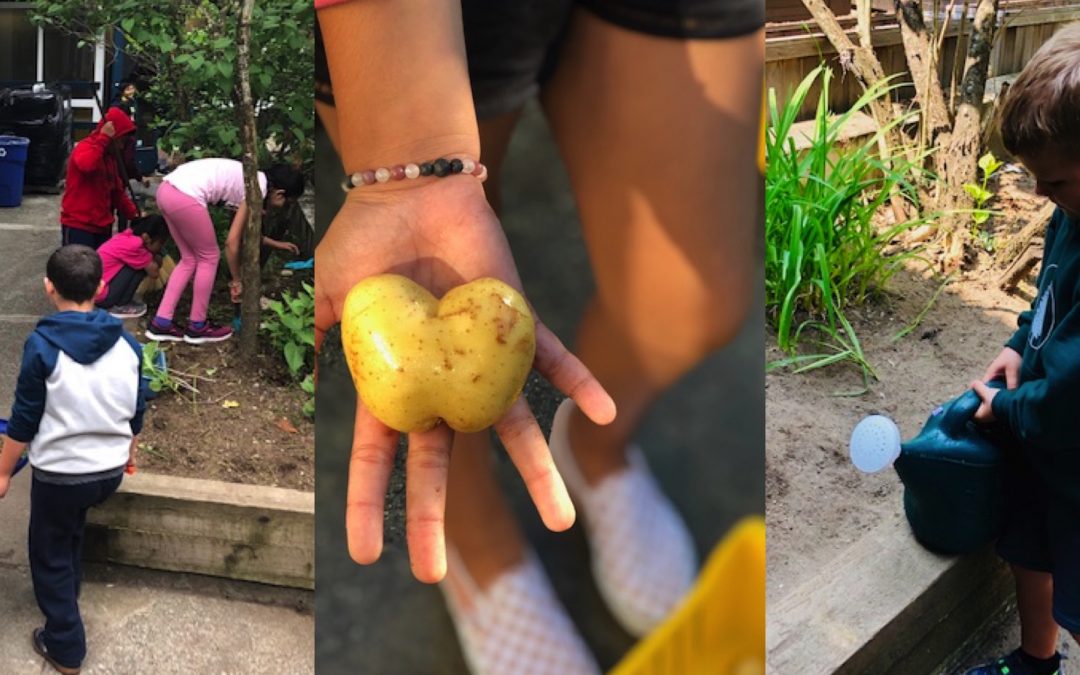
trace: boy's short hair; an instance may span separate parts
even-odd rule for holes
[[[304,191],[304,178],[302,173],[293,166],[286,164],[275,164],[266,171],[268,186],[267,192],[277,189],[283,190],[287,198],[296,198],[302,195]]]
[[[1003,143],[1009,152],[1019,157],[1033,157],[1052,147],[1059,148],[1074,157],[1080,152],[1080,23],[1074,23],[1059,31],[1038,50],[1009,89],[1001,111],[1000,124]]]
[[[152,214],[131,220],[131,230],[136,235],[147,234],[151,240],[163,241],[167,239],[169,235],[167,224],[163,216],[159,214]]]
[[[46,275],[61,297],[73,302],[82,303],[95,298],[102,276],[102,264],[99,254],[93,249],[84,245],[70,244],[59,248],[49,257],[46,268]]]

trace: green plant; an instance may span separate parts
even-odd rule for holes
[[[166,390],[177,393],[183,388],[190,392],[194,395],[198,395],[198,391],[192,382],[172,371],[165,364],[164,355],[167,350],[154,341],[142,345],[142,375],[147,380],[150,390],[156,394]]]
[[[281,300],[270,301],[269,308],[274,314],[262,322],[261,327],[269,336],[274,347],[281,350],[290,374],[295,378],[299,378],[302,372],[312,372],[314,361],[314,308],[313,285],[303,281],[301,290],[294,295],[288,291],[283,291]]]
[[[978,167],[982,175],[981,184],[971,183],[965,183],[962,188],[973,199],[975,207],[971,212],[973,224],[972,235],[976,236],[980,234],[980,227],[988,221],[993,212],[982,207],[995,195],[987,187],[989,179],[1003,164],[990,151],[978,159]],[[993,237],[979,237],[980,241],[987,250],[993,250]]]
[[[917,203],[917,191],[910,178],[926,156],[909,157],[895,149],[889,162],[882,161],[878,154],[879,145],[894,126],[905,123],[909,116],[900,116],[868,137],[840,146],[841,130],[850,119],[874,101],[901,86],[893,77],[873,85],[845,113],[833,115],[829,107],[829,92],[833,74],[824,64],[808,74],[780,109],[775,90],[769,90],[768,109],[771,121],[766,139],[766,309],[780,349],[789,356],[769,367],[797,365],[800,372],[850,360],[867,376],[875,376],[844,310],[862,303],[879,291],[913,251],[888,256],[886,249],[898,235],[927,221],[920,218],[883,226],[874,215],[895,194]],[[804,148],[799,148],[792,132],[799,112],[814,86],[821,85],[812,130],[805,138]],[[798,355],[800,341],[812,332],[820,353]]]
[[[303,405],[302,410],[303,414],[309,418],[314,418],[315,410],[315,387],[313,374],[309,373],[300,383],[301,390],[309,396]]]

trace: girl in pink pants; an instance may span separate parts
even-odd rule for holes
[[[147,337],[154,340],[200,343],[222,341],[232,336],[232,330],[226,326],[218,326],[208,321],[207,314],[220,256],[216,234],[208,209],[209,204],[222,204],[236,210],[225,245],[226,256],[231,275],[230,290],[235,301],[241,293],[239,255],[244,224],[247,220],[242,163],[228,159],[202,159],[183,164],[167,176],[157,192],[157,202],[180,253],[180,260],[168,280],[160,306],[146,333]],[[263,208],[280,208],[303,193],[303,177],[298,171],[287,165],[274,165],[267,173],[258,172],[259,185],[264,197]],[[194,281],[189,322],[184,330],[172,320],[177,304],[188,284]],[[262,244],[296,253],[296,245],[263,237]]]

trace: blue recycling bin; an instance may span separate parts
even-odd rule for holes
[[[16,136],[0,135],[0,207],[18,207],[22,201],[26,162],[29,143],[29,139]]]

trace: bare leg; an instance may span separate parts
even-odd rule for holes
[[[452,450],[446,506],[446,539],[456,548],[469,573],[483,590],[503,572],[519,564],[523,559],[525,548],[524,540],[494,473],[490,435],[486,432],[475,434],[456,434]],[[501,208],[500,169],[515,125],[520,115],[519,110],[479,123],[483,160],[489,170],[489,177],[484,185],[488,200],[498,214]]]
[[[676,380],[737,334],[752,302],[756,267],[755,238],[760,207],[760,180],[755,161],[759,133],[764,41],[761,33],[727,40],[685,41],[656,38],[621,29],[580,10],[576,13],[556,74],[544,92],[544,104],[572,182],[599,291],[589,305],[579,330],[577,353],[615,399],[620,413],[613,425],[597,427],[578,414],[569,426],[573,446],[586,479],[591,483],[625,464],[625,450],[648,406]]]
[[[1021,649],[1031,656],[1042,659],[1050,658],[1055,654],[1058,635],[1058,627],[1053,618],[1052,611],[1053,580],[1051,574],[1013,565],[1011,567],[1015,578],[1017,602],[1021,623]]]

